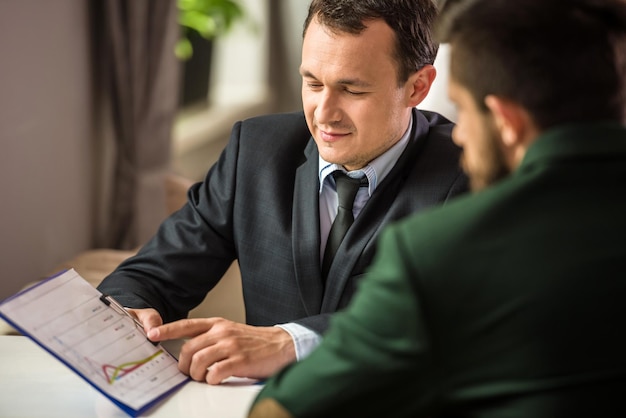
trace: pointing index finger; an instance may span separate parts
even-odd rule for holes
[[[147,334],[148,338],[154,341],[160,341],[183,338],[192,338],[211,329],[215,322],[215,318],[192,318],[190,319],[184,319],[165,324],[151,329]]]

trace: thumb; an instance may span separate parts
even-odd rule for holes
[[[163,321],[159,313],[155,309],[151,308],[144,309],[128,309],[129,313],[137,318],[137,320],[141,323],[143,327],[145,332],[148,333],[151,329],[159,326],[163,324]]]

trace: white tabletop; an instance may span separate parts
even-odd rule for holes
[[[0,417],[22,418],[83,417],[128,417],[122,410],[55,358],[26,337],[20,336],[0,336]],[[147,412],[144,417],[190,418],[199,417],[239,418],[245,417],[250,405],[261,386],[247,381],[235,380],[215,386],[191,381]]]

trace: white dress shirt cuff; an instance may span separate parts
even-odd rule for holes
[[[322,341],[322,337],[318,334],[310,329],[298,324],[292,323],[287,323],[275,325],[285,330],[293,339],[295,347],[297,361],[300,361],[310,354]]]

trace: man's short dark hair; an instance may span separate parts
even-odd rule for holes
[[[491,94],[507,98],[521,104],[529,112],[541,130],[564,123],[587,121],[626,121],[626,2],[621,0],[449,0],[443,6],[436,30],[437,39],[451,45],[450,76],[470,91],[478,104],[484,107],[484,98]]]
[[[409,76],[426,65],[433,64],[438,48],[438,43],[434,42],[432,30],[437,16],[437,8],[432,0],[313,0],[309,8],[309,12],[304,24],[304,36],[313,18],[317,18],[322,25],[333,31],[358,34],[365,30],[368,20],[383,19],[396,35],[396,45],[394,57],[398,63],[398,81],[400,85],[406,82]]]

